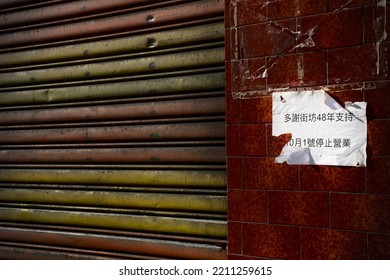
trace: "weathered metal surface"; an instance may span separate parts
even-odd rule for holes
[[[12,222],[6,222],[0,221],[0,227],[21,228],[27,229],[47,231],[68,232],[73,232],[87,234],[95,234],[102,235],[138,238],[147,240],[151,239],[160,240],[165,240],[189,243],[198,244],[210,245],[214,245],[222,248],[226,248],[227,244],[227,239],[217,239],[210,237],[198,236],[176,235],[171,235],[149,232],[127,231],[113,229],[109,229],[89,227],[79,227],[59,225],[41,224],[23,224]]]
[[[212,146],[210,147],[168,147],[134,148],[109,148],[87,149],[55,149],[48,147],[48,149],[28,149],[0,150],[0,163],[83,163],[87,164],[96,163],[175,163],[220,163],[224,164],[225,160],[225,147],[220,147]]]
[[[1,202],[0,207],[3,207],[17,209],[22,209],[26,208],[31,209],[43,209],[53,211],[68,211],[73,212],[94,213],[98,212],[103,214],[104,213],[113,213],[123,215],[134,215],[138,216],[159,217],[174,217],[180,219],[190,219],[216,221],[225,221],[227,217],[225,214],[217,212],[212,213],[191,211],[177,211],[169,210],[147,209],[137,209],[127,208],[107,207],[93,206],[63,205],[45,204],[33,203],[29,204],[25,203],[15,203]],[[142,231],[138,231],[139,233]]]
[[[107,258],[146,259],[163,258],[226,259],[226,187],[224,102],[223,1],[213,0],[190,1],[184,0],[156,1],[123,0],[103,1],[43,1],[5,0],[0,4],[5,22],[0,20],[0,162],[0,258],[60,258],[103,259]],[[25,6],[16,7],[17,2],[24,2]]]
[[[26,65],[73,60],[132,53],[141,52],[149,50],[155,50],[183,45],[200,43],[223,39],[224,35],[223,23],[216,23],[214,24],[204,25],[153,33],[136,35],[135,36],[113,39],[109,39],[85,43],[74,44],[63,46],[15,52],[5,53],[0,54],[0,68],[22,65]]]
[[[34,44],[56,40],[62,40],[81,37],[111,33],[130,30],[138,28],[144,28],[152,25],[156,25],[188,19],[202,17],[209,17],[223,13],[224,9],[224,1],[218,0],[203,0],[185,4],[129,14],[97,19],[93,20],[35,29],[31,30],[15,32],[11,34],[0,34],[0,48],[4,48],[19,45]]]
[[[66,169],[0,169],[0,182],[22,182],[43,183],[64,184],[89,184],[91,183],[109,185],[132,185],[143,186],[147,185],[170,186],[184,187],[217,188],[225,188],[226,184],[225,171],[177,170],[84,170],[76,169],[72,170]]]
[[[226,251],[220,246],[205,244],[201,244],[193,242],[182,242],[166,240],[155,238],[145,238],[109,235],[105,234],[81,234],[78,232],[51,230],[38,230],[22,228],[0,227],[0,239],[4,241],[13,242],[44,243],[42,244],[81,248],[97,250],[102,250],[128,253],[180,259],[222,259],[226,258]]]
[[[216,89],[224,88],[224,73],[208,73],[203,74],[143,80],[134,81],[109,83],[62,87],[53,87],[45,89],[29,90],[7,92],[3,92],[0,101],[0,106],[30,104],[36,104],[49,103],[77,101],[112,98],[150,96],[161,94],[186,92]]]
[[[18,5],[28,4],[34,2],[34,0],[2,0],[0,3],[0,7],[1,9],[11,7],[20,6]]]
[[[204,236],[224,238],[227,236],[226,221],[222,221],[201,219],[189,219],[173,217],[130,215],[109,213],[68,211],[37,209],[21,208],[17,209],[4,207],[0,207],[0,220],[5,221],[51,224],[67,225],[91,227],[91,226],[105,228],[141,231],[150,231],[154,232]]]
[[[50,248],[42,249],[27,247],[21,247],[20,244],[8,244],[0,241],[0,259],[15,260],[102,260],[111,259],[113,258],[96,255],[92,255],[62,251],[60,249],[62,248]]]
[[[95,142],[132,141],[165,140],[165,139],[176,140],[189,139],[187,140],[218,138],[224,138],[225,134],[225,129],[222,122],[210,122],[208,123],[188,123],[145,125],[121,126],[97,127],[85,127],[69,128],[47,129],[15,130],[5,130],[1,131],[0,144],[47,143]]]
[[[0,125],[34,124],[41,123],[61,123],[102,121],[115,120],[138,119],[173,117],[208,115],[222,115],[225,111],[225,102],[223,97],[213,97],[211,98],[204,98],[184,100],[174,100],[154,102],[145,102],[125,104],[103,105],[47,109],[24,110],[12,111],[0,111]]]
[[[65,82],[86,79],[92,79],[113,77],[149,73],[153,73],[157,71],[179,70],[181,69],[219,65],[224,63],[224,48],[213,48],[203,50],[170,54],[164,55],[138,58],[88,64],[67,66],[53,68],[5,73],[0,73],[0,87],[40,83]]]
[[[83,191],[67,190],[27,189],[5,188],[0,188],[0,202],[31,203],[69,205],[96,206],[105,207],[117,207],[137,209],[155,209],[164,210],[187,211],[218,212],[226,212],[226,197],[222,196],[183,194],[125,192]]]
[[[24,149],[41,149],[54,148],[75,149],[92,148],[123,147],[127,147],[131,148],[136,147],[160,147],[164,146],[169,147],[195,146],[224,146],[225,144],[224,139],[215,140],[211,139],[207,140],[202,140],[166,141],[157,141],[135,142],[127,142],[105,143],[50,143],[48,148],[48,144],[22,144],[17,146],[10,144],[0,145],[0,149],[13,149],[17,148]]]
[[[36,22],[46,22],[50,20],[57,20],[65,18],[75,18],[81,16],[104,11],[123,8],[130,7],[136,4],[146,4],[154,1],[150,0],[112,0],[108,1],[104,0],[95,0],[91,1],[84,0],[80,1],[73,1],[69,3],[65,3],[56,5],[52,5],[33,9],[11,12],[0,14],[0,28],[16,25],[24,25]],[[25,3],[34,2],[30,0],[9,1],[7,0],[2,0],[0,7],[1,8],[5,6],[18,5]]]

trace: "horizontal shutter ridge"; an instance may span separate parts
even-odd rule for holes
[[[7,259],[226,259],[227,218],[225,144],[224,2],[219,0],[190,1],[186,0],[143,1],[135,0],[60,1],[5,0],[0,3],[0,137],[0,258]]]

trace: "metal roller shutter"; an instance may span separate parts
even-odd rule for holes
[[[0,5],[0,259],[102,259],[111,258],[144,259],[166,258],[181,259],[226,259],[226,212],[224,50],[223,1],[215,0],[189,1],[182,0],[158,1],[133,0],[59,1],[4,0]]]

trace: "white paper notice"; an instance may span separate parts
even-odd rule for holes
[[[318,91],[273,92],[273,127],[272,132],[273,136],[291,133],[292,137],[290,141],[283,147],[281,154],[274,160],[277,163],[321,165],[354,166],[366,166],[367,121],[366,114],[367,102],[346,102],[345,108],[339,104],[323,90],[316,90]]]

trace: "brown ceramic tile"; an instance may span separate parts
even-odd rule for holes
[[[260,74],[264,71],[265,67],[265,58],[258,59],[242,60],[233,62],[232,67],[232,90],[233,94],[243,92],[248,92],[262,90],[266,88],[266,79]]]
[[[284,0],[278,1],[270,1],[268,7],[268,18],[272,20],[273,19],[279,19],[283,18],[296,17],[300,16],[327,12],[327,0],[317,0],[314,5],[312,0],[302,0],[298,1]]]
[[[272,125],[267,123],[266,127],[267,139],[267,156],[277,157],[281,152],[283,148],[291,139],[291,134],[285,134],[275,137],[277,136],[272,136]]]
[[[342,106],[345,107],[345,103],[348,102],[359,102],[364,101],[364,96],[362,91],[353,90],[343,90],[341,91],[335,92],[329,91],[331,92],[328,92],[330,96]]]
[[[328,70],[329,84],[334,84],[355,82],[364,81],[370,81],[378,79],[376,62],[377,64],[376,53],[374,45],[366,45],[357,47],[329,50],[328,55]]]
[[[227,125],[226,128],[226,144],[227,156],[236,156],[240,155],[241,149],[240,137],[241,131],[241,126],[239,125]]]
[[[265,125],[258,124],[260,125],[227,125],[227,156],[260,156],[265,155],[266,150],[265,143],[266,138],[265,131]]]
[[[332,228],[361,230],[364,231],[390,233],[390,196],[371,195],[341,194],[332,193],[330,198],[331,212],[331,224]]]
[[[367,193],[384,194],[390,194],[390,157],[388,156],[386,157],[374,157],[370,158],[367,167]]]
[[[241,123],[261,123],[272,122],[272,96],[265,96],[265,97],[246,99],[241,100]]]
[[[386,156],[390,155],[390,120],[373,120],[368,123],[368,151],[373,155],[381,155]]]
[[[390,58],[390,41],[386,41],[388,42],[381,43],[379,49],[379,55],[377,72],[380,79],[387,80],[389,79],[390,71],[389,72]]]
[[[232,74],[231,63],[227,62],[225,67],[226,83],[226,123],[229,124],[235,124],[240,123],[240,100],[238,99],[233,97],[232,92]]]
[[[347,167],[325,166],[300,166],[300,190],[325,191],[354,192],[365,192],[365,168]]]
[[[374,260],[389,260],[390,258],[390,235],[369,234],[368,237],[368,258]]]
[[[232,28],[230,34],[230,46],[229,44],[230,50],[230,58],[233,60],[239,60],[240,58],[239,51],[239,47],[238,43],[239,39],[238,36],[239,32],[238,28]]]
[[[262,191],[252,190],[228,190],[228,220],[231,221],[256,222],[266,222],[267,208],[266,193]]]
[[[225,11],[224,9],[225,17],[225,27],[228,28],[232,27],[233,21],[233,11],[232,6],[234,5],[231,3],[237,1],[235,0],[225,0]]]
[[[331,11],[349,8],[359,6],[372,4],[372,3],[377,0],[356,0],[352,1],[348,0],[329,0],[329,6]]]
[[[241,187],[241,158],[235,157],[227,157],[227,187],[230,189],[237,189]]]
[[[390,88],[390,81],[385,82],[375,82],[375,89],[364,90],[364,99],[367,103],[367,116],[369,119],[380,118],[390,118],[390,100],[389,96]]]
[[[239,45],[241,49],[242,58],[250,58],[274,55],[279,55],[283,53],[290,52],[293,50],[296,41],[295,28],[295,20],[282,20],[284,21],[262,23],[258,24],[241,27],[239,30]]]
[[[242,188],[253,188],[267,190],[298,190],[298,168],[299,167],[285,164],[278,164],[274,163],[274,158],[242,158]]]
[[[273,224],[298,225],[316,226],[327,227],[329,224],[329,197],[328,193],[320,192],[293,192],[278,191],[274,192],[269,192],[269,223]]]
[[[267,86],[278,88],[283,87],[300,86],[304,85],[306,86],[321,85],[326,84],[326,56],[325,52],[312,52],[308,53],[287,55],[282,57],[270,58],[268,63],[269,67],[267,81]]]
[[[335,230],[308,228],[301,228],[301,258],[308,260],[360,260],[368,258],[366,250],[367,244],[366,234],[353,232]]]
[[[281,226],[277,226],[261,224],[243,224],[243,254],[258,257],[282,259],[299,259],[299,232],[298,227]]]
[[[232,59],[232,40],[232,36],[233,30],[231,29],[225,29],[224,35],[225,34],[224,38],[225,48],[225,60],[226,62],[230,62]]]
[[[237,4],[237,22],[239,26],[243,25],[257,23],[262,22],[267,20],[267,9],[266,0],[248,0],[246,1],[239,1]]]
[[[303,42],[309,38],[311,38],[314,43],[303,49],[325,49],[358,45],[362,43],[362,36],[363,32],[362,21],[362,10],[359,8],[348,10],[344,10],[339,13],[329,13],[307,17],[299,18],[297,22],[297,30],[300,31],[303,36],[299,43]]]
[[[226,100],[226,123],[229,124],[239,124],[240,122],[240,100],[238,99],[234,99],[231,95],[227,95]]]
[[[383,28],[381,23],[376,21],[379,12],[376,5],[372,5],[370,6],[366,6],[364,9],[364,43],[374,43],[378,41],[380,35],[378,33],[378,29],[374,30],[379,27],[379,28]]]
[[[241,244],[242,236],[242,232],[241,227],[242,227],[241,223],[232,222],[228,222],[228,253],[233,254],[241,254],[242,252]]]

